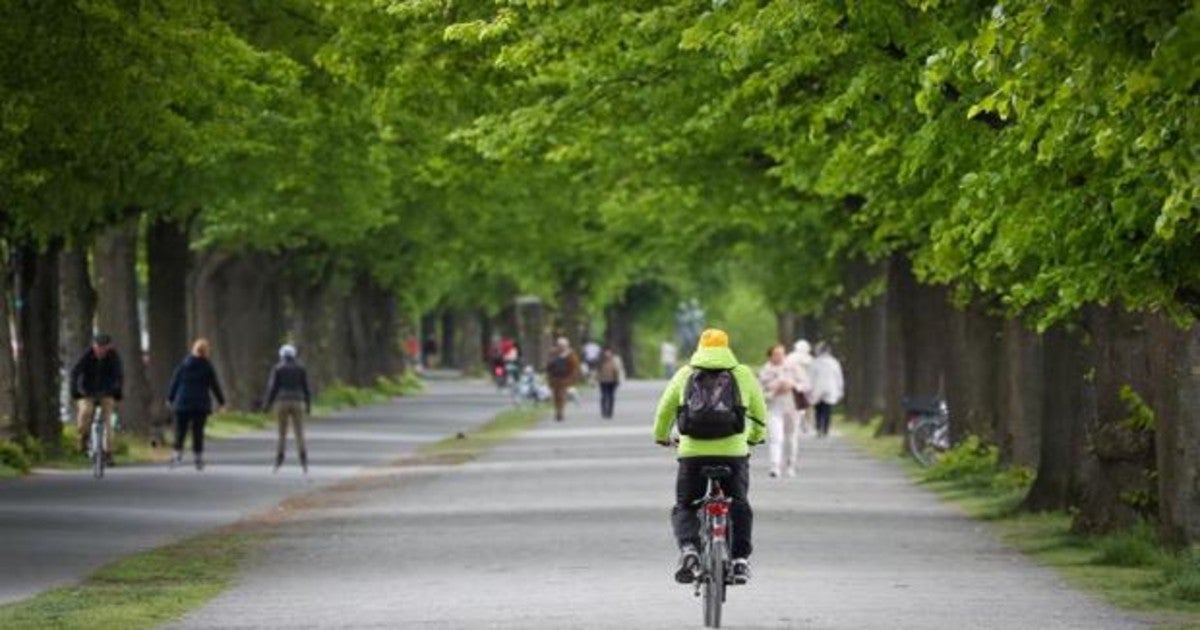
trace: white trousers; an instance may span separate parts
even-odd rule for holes
[[[804,412],[799,410],[787,413],[770,412],[768,423],[770,457],[772,469],[780,472],[785,466],[790,468],[795,466],[798,458],[800,427]]]

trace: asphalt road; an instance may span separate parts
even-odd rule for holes
[[[670,453],[650,443],[650,414],[660,383],[630,383],[619,392],[616,421],[600,421],[592,395],[562,423],[547,422],[477,461],[459,466],[394,467],[375,470],[288,521],[233,589],[176,624],[181,628],[681,628],[701,626],[701,609],[691,590],[670,581],[676,556],[667,521],[675,467]],[[880,629],[926,628],[1103,630],[1147,627],[1136,620],[1066,586],[1052,571],[1037,566],[995,541],[984,525],[968,520],[907,481],[896,467],[873,460],[835,436],[827,440],[805,439],[798,478],[768,479],[763,452],[755,453],[751,495],[756,515],[753,583],[731,591],[725,614],[726,628]]]
[[[112,468],[102,481],[91,479],[90,471],[49,472],[24,479],[0,481],[0,604],[15,601],[49,588],[73,583],[117,557],[163,544],[270,510],[285,498],[326,486],[360,472],[364,467],[381,464],[424,444],[490,420],[508,401],[494,390],[477,384],[432,380],[425,394],[383,405],[341,412],[306,425],[311,472],[306,478],[300,472],[292,449],[281,473],[271,474],[276,439],[274,431],[253,433],[226,440],[208,440],[205,472],[195,472],[188,456],[182,469],[170,470],[163,464]]]

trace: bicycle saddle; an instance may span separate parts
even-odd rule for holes
[[[701,470],[702,475],[710,479],[724,479],[729,478],[732,474],[732,470],[729,466],[719,465],[715,465],[713,466],[704,466]]]

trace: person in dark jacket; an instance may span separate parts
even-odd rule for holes
[[[95,408],[99,406],[107,444],[111,444],[112,417],[117,403],[122,397],[123,372],[121,360],[113,345],[111,337],[104,333],[97,333],[90,348],[79,358],[70,371],[69,384],[71,399],[76,401],[78,410],[77,421],[79,444],[81,451],[86,454]],[[111,459],[111,455],[106,452],[106,459]]]
[[[215,371],[209,359],[210,345],[206,339],[201,338],[194,342],[191,354],[185,358],[175,370],[168,393],[168,403],[176,416],[173,467],[182,461],[182,453],[185,437],[190,429],[192,436],[195,469],[203,470],[204,429],[208,416],[213,412],[211,397],[215,397],[222,410],[225,404],[225,399]]]
[[[273,367],[270,375],[265,398],[265,408],[270,409],[274,404],[277,417],[278,431],[277,452],[273,471],[277,472],[282,465],[285,456],[287,429],[290,423],[294,429],[299,460],[303,471],[308,472],[307,452],[303,428],[304,415],[311,413],[311,397],[305,368],[298,363],[296,348],[290,344],[286,344],[279,349],[280,362]]]

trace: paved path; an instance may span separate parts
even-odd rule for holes
[[[312,474],[301,476],[292,450],[285,468],[273,476],[274,431],[254,433],[227,440],[209,440],[206,471],[198,473],[189,466],[171,472],[163,465],[112,468],[102,482],[91,479],[89,471],[41,474],[31,478],[0,482],[0,604],[11,602],[52,587],[73,583],[112,559],[227,524],[270,509],[285,498],[347,478],[366,466],[384,463],[421,445],[490,420],[508,400],[482,384],[431,380],[426,394],[384,405],[341,412],[307,426]]]
[[[679,628],[700,626],[701,610],[689,589],[671,582],[675,554],[666,523],[675,466],[669,453],[651,445],[647,424],[659,383],[630,383],[619,392],[617,421],[605,423],[589,408],[574,411],[563,424],[549,422],[472,463],[456,467],[391,468],[339,493],[336,502],[295,515],[233,589],[177,624],[180,628]],[[805,441],[799,478],[768,479],[760,453],[755,459],[751,495],[756,514],[753,584],[732,590],[724,621],[729,628],[884,629],[927,628],[1101,630],[1145,627],[1138,622],[1067,587],[1053,574],[993,541],[984,527],[955,513],[925,491],[911,486],[896,467],[875,461],[838,438]]]

